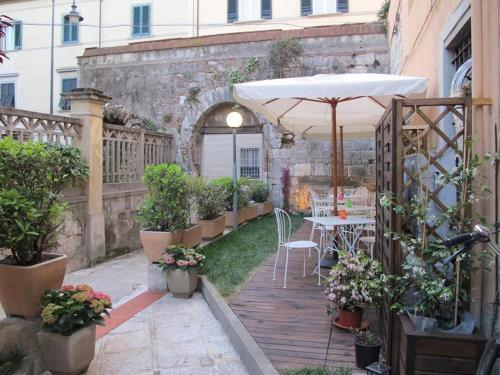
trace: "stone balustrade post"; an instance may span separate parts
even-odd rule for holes
[[[103,208],[103,106],[112,99],[104,95],[102,91],[94,89],[84,88],[79,88],[71,91],[63,96],[71,102],[71,117],[80,118],[83,122],[82,134],[76,145],[82,152],[84,159],[88,162],[89,170],[89,175],[85,185],[85,189],[88,200],[87,205],[87,221],[85,227],[85,245],[87,258],[90,265],[103,261],[106,257],[105,224]]]

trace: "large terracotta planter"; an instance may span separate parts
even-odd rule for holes
[[[5,312],[9,316],[20,316],[30,319],[37,318],[41,311],[40,304],[40,298],[46,290],[61,288],[66,270],[67,256],[56,254],[44,254],[42,263],[30,266],[17,266],[0,264],[0,302]]]
[[[247,221],[255,219],[258,215],[258,206],[259,205],[255,204],[247,207],[245,211],[245,217]]]
[[[220,235],[224,232],[225,226],[225,214],[213,220],[199,220],[202,227],[202,240],[210,240]]]
[[[198,284],[198,270],[185,271],[177,269],[175,270],[167,271],[166,275],[167,279],[168,288],[175,298],[182,298],[186,299],[191,297],[194,292],[197,288]]]
[[[182,244],[188,248],[192,248],[197,246],[201,243],[202,239],[202,228],[201,224],[196,224],[189,228],[184,230],[183,233]]]
[[[63,336],[52,332],[38,331],[37,336],[42,357],[47,368],[53,375],[77,375],[81,374],[87,370],[95,355],[96,326],[92,325],[81,329],[68,336]]]
[[[338,324],[343,327],[347,327],[355,329],[357,329],[361,327],[362,321],[363,310],[352,311],[341,309],[339,309],[338,320]]]
[[[267,202],[259,203],[258,206],[258,215],[261,216],[269,214],[273,211],[273,205],[272,201],[265,201]]]
[[[183,233],[181,229],[176,231],[169,232],[149,231],[140,231],[140,236],[143,247],[145,254],[149,261],[151,263],[159,261],[162,255],[168,246],[173,245],[178,245],[182,243],[183,237]]]
[[[228,227],[232,227],[233,225],[233,211],[226,211],[225,216],[225,226]],[[246,209],[242,209],[238,210],[238,224],[242,224],[245,220],[246,215],[245,210]]]

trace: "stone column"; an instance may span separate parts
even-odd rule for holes
[[[77,144],[89,166],[89,175],[85,185],[85,189],[88,200],[87,205],[87,218],[85,234],[85,245],[87,258],[90,265],[95,264],[104,260],[106,255],[105,232],[105,225],[103,209],[103,116],[103,106],[112,99],[104,95],[102,91],[93,89],[82,88],[72,90],[71,93],[63,94],[66,99],[70,100],[71,106],[71,117],[79,118],[83,121],[83,125],[81,137]]]

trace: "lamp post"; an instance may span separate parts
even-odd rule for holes
[[[50,70],[51,68],[50,77],[50,114],[53,114],[54,110],[54,46],[55,48],[54,40],[55,18],[55,0],[52,0],[52,6],[51,29],[51,51]],[[79,13],[77,10],[77,7],[74,0],[71,6],[71,11],[64,16],[64,20],[70,23],[71,25],[79,23],[83,21],[83,17]]]
[[[232,128],[233,140],[233,228],[235,231],[238,227],[238,218],[237,195],[237,170],[236,147],[236,132],[237,128],[242,127],[243,119],[242,115],[238,112],[233,111],[228,114],[226,118],[226,122],[229,127]]]

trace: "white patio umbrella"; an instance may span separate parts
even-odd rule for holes
[[[324,74],[313,76],[258,81],[238,84],[233,87],[233,94],[237,102],[254,111],[262,114],[273,124],[282,126],[306,139],[320,139],[331,134],[332,146],[332,180],[334,200],[334,211],[337,212],[337,124],[341,124],[346,134],[373,130],[392,98],[397,97],[419,96],[425,94],[428,80],[424,78],[382,74],[371,74]]]

